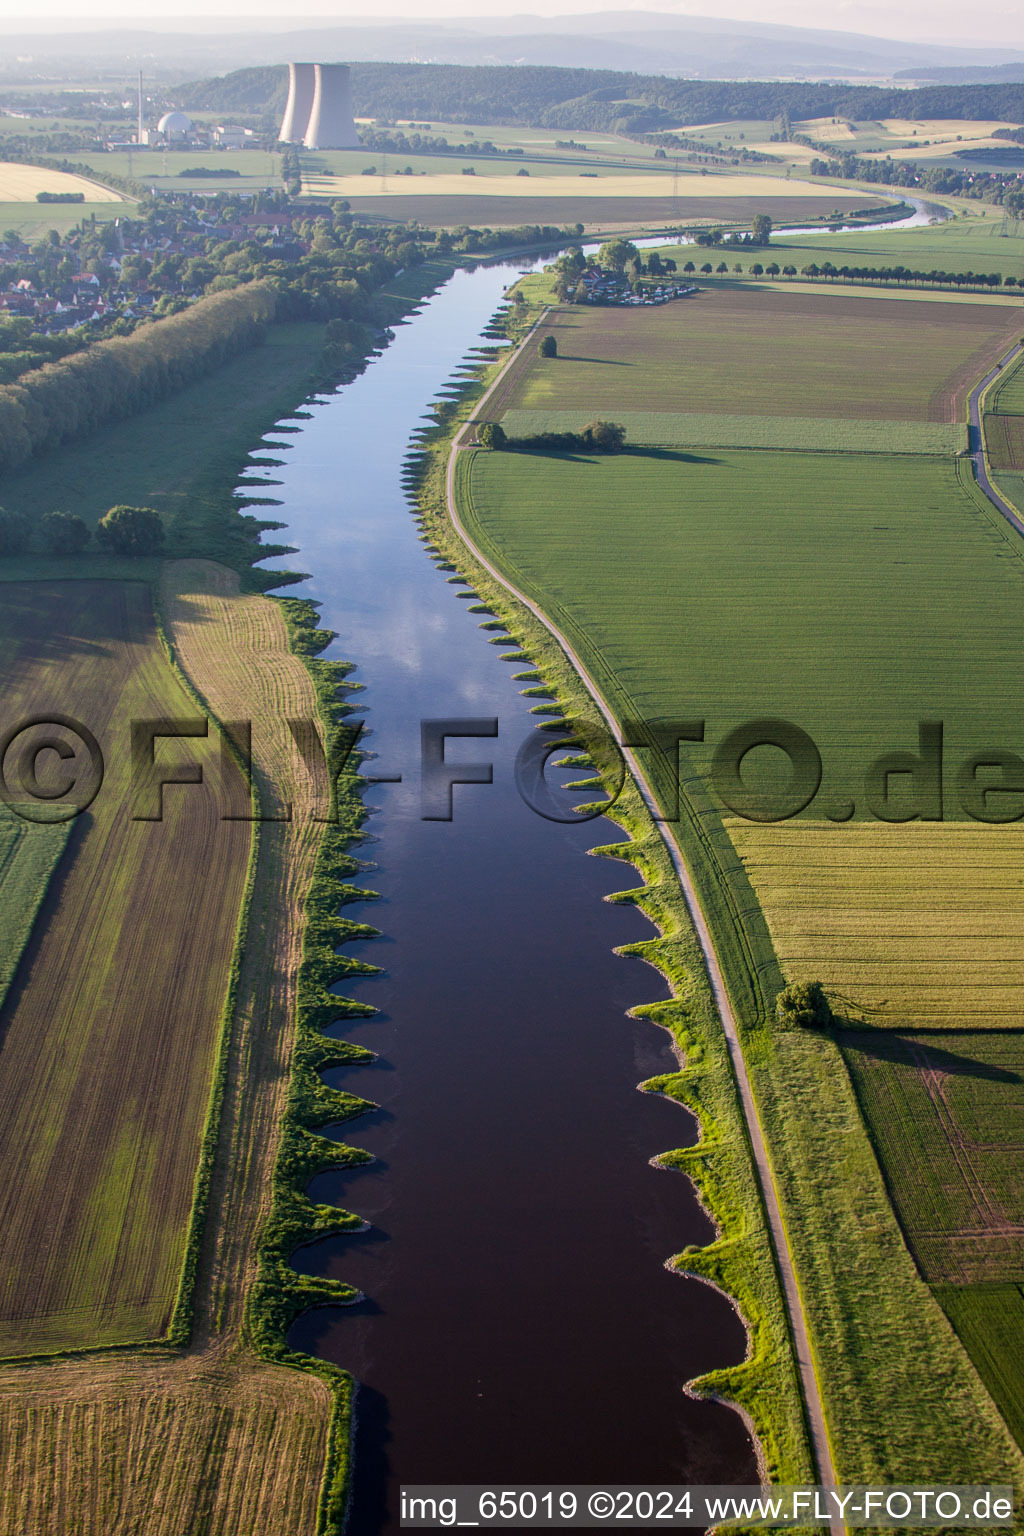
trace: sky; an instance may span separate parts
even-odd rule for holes
[[[627,11],[631,9],[783,24],[937,43],[960,42],[975,46],[1016,48],[1024,45],[1024,0],[977,0],[967,8],[956,0],[893,0],[885,5],[872,0],[774,0],[769,8],[760,0],[726,0],[721,6],[710,0],[623,0],[520,0],[507,5],[471,0],[376,0],[370,10],[363,0],[299,0],[298,15],[288,16],[277,0],[208,0],[201,16],[191,14],[189,0],[176,9],[140,7],[129,0],[99,0],[99,4],[72,14],[67,0],[0,0],[0,32],[79,31],[126,25],[146,30],[229,30],[235,27],[286,32],[309,24],[370,24],[401,18],[423,21],[448,18],[527,13],[549,16],[601,10]]]

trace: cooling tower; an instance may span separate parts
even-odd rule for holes
[[[360,147],[360,141],[355,128],[351,100],[350,70],[348,66],[337,64],[315,64],[314,68],[314,85],[312,105],[304,140],[307,149],[347,149]]]
[[[305,136],[313,105],[315,80],[313,63],[290,63],[289,68],[289,91],[287,104],[279,135],[279,141],[283,143],[301,143]]]

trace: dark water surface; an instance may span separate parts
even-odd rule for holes
[[[332,1070],[327,1079],[381,1105],[338,1134],[375,1154],[374,1165],[318,1176],[310,1193],[358,1212],[371,1224],[365,1234],[329,1239],[299,1251],[296,1267],[352,1282],[367,1298],[353,1308],[313,1312],[294,1324],[290,1342],[349,1368],[359,1381],[353,1536],[397,1530],[400,1483],[756,1482],[750,1437],[734,1411],[684,1396],[688,1377],[743,1358],[746,1334],[727,1301],[710,1287],[666,1272],[663,1261],[689,1243],[708,1242],[713,1229],[684,1176],[649,1167],[652,1155],[694,1140],[694,1120],[681,1106],[636,1092],[637,1082],[675,1066],[664,1031],[625,1017],[626,1008],[667,994],[656,971],[611,949],[654,932],[640,911],[603,902],[604,894],[639,883],[630,865],[586,856],[588,848],[623,836],[606,821],[558,826],[524,806],[513,783],[512,761],[537,724],[499,652],[425,553],[400,485],[401,459],[427,405],[480,333],[513,272],[492,268],[456,274],[357,382],[312,410],[275,477],[296,564],[315,574],[301,591],[322,602],[322,622],[340,632],[331,654],[357,661],[367,715],[364,743],[379,755],[365,770],[403,778],[370,790],[372,843],[356,851],[376,863],[363,882],[384,899],[346,912],[381,927],[384,938],[350,947],[386,971],[347,988],[381,1012],[345,1025],[346,1035],[378,1054],[371,1067]],[[451,823],[420,819],[420,719],[445,716],[498,718],[498,738],[448,741],[448,760],[493,764],[493,783],[456,786]]]

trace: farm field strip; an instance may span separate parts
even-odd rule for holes
[[[85,202],[106,203],[119,203],[125,201],[119,192],[84,177],[53,169],[10,162],[0,161],[0,203],[26,203],[34,199],[39,192],[83,194]]]
[[[606,198],[676,198],[685,204],[692,200],[759,197],[769,203],[782,197],[788,203],[823,200],[822,188],[813,184],[776,177],[692,173],[680,176],[677,188],[669,182],[669,173],[623,173],[616,171],[604,177],[601,195]],[[538,195],[529,178],[506,174],[465,176],[460,172],[446,172],[415,179],[416,196],[460,196],[472,199],[496,196],[529,199]],[[329,182],[333,195],[349,197],[408,195],[410,178],[395,175],[373,176],[358,174],[320,178]],[[593,189],[579,185],[586,176],[578,174],[545,176],[544,197],[568,199],[593,195]],[[842,188],[834,195],[833,202],[836,207],[855,206],[864,200]]]
[[[973,305],[897,305],[875,297],[812,294],[767,286],[702,290],[696,297],[646,309],[561,308],[548,316],[540,335],[554,335],[560,356],[541,362],[525,352],[501,383],[489,405],[489,415],[498,420],[506,410],[574,410],[614,416],[621,410],[673,412],[695,406],[704,415],[751,416],[752,392],[772,417],[959,423],[967,386],[1005,350],[1021,329],[1017,310]],[[887,358],[884,373],[876,366],[880,354]]]
[[[836,451],[952,455],[967,446],[966,429],[963,425],[922,422],[848,420],[816,417],[784,417],[719,413],[615,410],[613,419],[626,428],[628,445],[691,447],[738,447],[817,451]],[[510,409],[500,418],[507,435],[516,437],[549,432],[579,432],[594,415],[586,410]]]
[[[134,820],[128,735],[131,720],[197,716],[196,707],[166,664],[143,583],[83,582],[4,584],[0,654],[6,701],[14,711],[57,711],[88,722],[104,749],[107,777],[79,835],[74,855],[48,893],[24,958],[18,985],[0,1018],[0,1213],[6,1234],[0,1276],[0,1356],[157,1338],[168,1326],[178,1287],[251,843],[249,824],[221,819],[226,794],[242,790],[234,769],[223,779],[215,742],[190,741],[184,758],[203,761],[207,786],[164,790],[162,821]],[[182,748],[171,743],[158,761],[182,761]]]

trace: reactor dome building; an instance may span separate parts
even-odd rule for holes
[[[352,109],[349,66],[343,64],[291,63],[289,67],[289,95],[279,135],[281,143],[303,144],[307,149],[348,149],[360,147],[361,142],[356,131]]]

